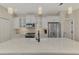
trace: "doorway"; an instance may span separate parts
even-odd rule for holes
[[[60,22],[48,22],[48,37],[51,38],[57,38],[61,37],[61,26]]]

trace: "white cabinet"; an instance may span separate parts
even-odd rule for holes
[[[16,29],[16,28],[20,28],[20,25],[19,18],[14,18],[13,23],[13,28]]]
[[[0,18],[0,42],[10,39],[10,31],[11,33],[10,28],[10,24],[9,20],[4,19]]]

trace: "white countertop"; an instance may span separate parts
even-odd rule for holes
[[[79,54],[79,42],[73,40],[62,38],[56,38],[58,39],[54,38],[42,38],[40,43],[38,43],[35,39],[35,38],[30,39],[32,38],[17,38],[19,39],[14,39],[6,41],[7,42],[0,43],[0,54]]]

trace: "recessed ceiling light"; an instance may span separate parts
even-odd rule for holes
[[[8,12],[9,14],[13,14],[14,10],[12,9],[14,8],[8,7]]]
[[[42,7],[38,7],[38,15],[42,15]]]
[[[72,7],[68,7],[68,14],[72,14]]]

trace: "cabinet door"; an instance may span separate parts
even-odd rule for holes
[[[3,41],[10,39],[10,25],[9,20],[0,19],[0,42]]]
[[[19,28],[21,27],[21,23],[20,18],[15,18],[13,21],[13,27],[14,29]]]

